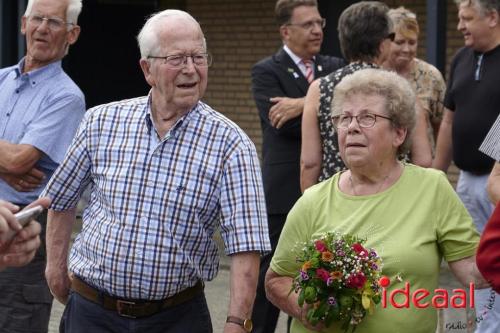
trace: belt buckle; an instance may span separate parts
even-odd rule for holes
[[[127,309],[130,309],[130,306],[135,305],[137,304],[134,302],[121,300],[117,300],[116,303],[117,312],[119,316],[136,319],[138,317],[137,316],[127,313]]]

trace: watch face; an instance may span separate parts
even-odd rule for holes
[[[245,319],[243,323],[243,325],[244,329],[248,332],[251,332],[252,331],[253,325],[252,321],[249,319]]]

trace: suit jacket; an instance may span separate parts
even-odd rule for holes
[[[273,97],[281,97],[300,98],[306,95],[309,84],[301,71],[285,51],[281,48],[276,54],[260,61],[252,69],[252,91],[259,113],[263,137],[263,145],[262,150],[263,160],[262,173],[268,214],[287,214],[301,194],[300,185],[301,115],[286,122],[282,128],[278,129],[271,126],[268,116],[272,104],[269,99]],[[324,76],[345,65],[344,60],[336,57],[317,55],[315,59],[315,78]]]
[[[476,256],[477,266],[481,273],[487,281],[489,281],[493,289],[498,293],[500,293],[500,203],[498,203],[493,213],[485,227],[483,232],[481,238]]]

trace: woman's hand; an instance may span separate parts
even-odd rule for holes
[[[307,329],[318,332],[322,332],[324,327],[322,323],[318,323],[317,325],[313,325],[306,320],[307,311],[311,305],[305,304],[303,308],[298,305],[298,294],[293,292],[289,292],[293,283],[293,278],[286,276],[281,276],[269,268],[266,274],[265,283],[266,295],[269,301],[284,312],[300,321]]]

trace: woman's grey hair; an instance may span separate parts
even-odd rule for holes
[[[455,3],[458,5],[465,3],[469,6],[473,5],[474,6],[478,9],[479,13],[483,16],[489,12],[494,11],[500,12],[500,0],[455,0]]]
[[[335,87],[332,104],[332,116],[336,116],[342,114],[342,108],[346,99],[354,94],[373,95],[384,97],[386,102],[385,107],[394,127],[406,129],[407,133],[406,137],[402,145],[398,147],[397,154],[403,154],[409,151],[411,143],[411,137],[416,121],[416,100],[415,95],[409,83],[403,78],[396,73],[380,69],[364,69],[347,76]]]
[[[66,10],[66,17],[65,19],[67,23],[72,23],[76,25],[80,14],[82,9],[82,0],[67,0],[68,6]],[[24,15],[26,17],[30,15],[32,10],[33,4],[38,0],[29,0]],[[69,26],[68,29],[71,29],[71,26]]]
[[[379,1],[361,1],[350,6],[341,13],[338,24],[339,40],[342,53],[349,62],[358,61],[373,62],[374,59],[379,56],[380,50],[380,45],[388,36],[392,29],[392,23],[388,15],[389,7],[385,4]]]
[[[161,44],[159,40],[161,22],[168,17],[180,17],[188,20],[199,27],[201,33],[202,31],[200,25],[189,13],[180,10],[168,9],[151,15],[142,28],[137,37],[138,44],[141,55],[141,59],[147,59],[147,57],[154,54],[161,48]],[[203,40],[203,46],[206,52],[207,49],[205,37]]]

